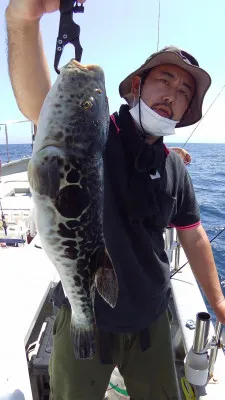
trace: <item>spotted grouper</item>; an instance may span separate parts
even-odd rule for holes
[[[94,294],[96,289],[103,298],[111,307],[115,307],[118,295],[118,282],[111,260],[106,248],[103,231],[103,154],[108,134],[109,112],[104,79],[104,72],[99,66],[93,65],[84,66],[72,59],[68,64],[61,68],[59,76],[49,92],[41,109],[32,156],[28,168],[28,176],[36,212],[37,227],[43,249],[58,271],[65,294],[71,306],[71,338],[76,358],[83,359],[91,358],[95,355],[96,343],[94,307]]]

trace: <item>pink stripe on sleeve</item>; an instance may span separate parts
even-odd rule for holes
[[[167,156],[169,154],[170,152],[170,151],[168,147],[167,148],[166,144],[162,144],[164,145],[164,150]]]
[[[110,117],[114,124],[116,128],[117,132],[118,134],[120,130],[116,123],[114,115],[111,115]]]
[[[183,226],[177,226],[170,224],[169,223],[169,227],[174,227],[179,230],[187,230],[192,229],[198,227],[201,223],[200,221],[196,223],[191,225]]]

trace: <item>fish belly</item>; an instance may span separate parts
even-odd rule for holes
[[[94,356],[96,347],[95,340],[95,321],[93,309],[94,293],[94,286],[111,306],[115,306],[118,293],[118,286],[114,269],[105,247],[102,224],[102,210],[103,196],[100,178],[96,179],[95,194],[94,195],[92,185],[88,185],[88,177],[84,178],[82,172],[74,167],[64,155],[62,150],[49,146],[38,152],[32,158],[28,170],[28,174],[37,217],[37,226],[42,246],[44,250],[57,269],[67,298],[71,306],[71,326],[70,331],[75,357],[81,359],[88,359]],[[94,175],[92,171],[92,183]]]

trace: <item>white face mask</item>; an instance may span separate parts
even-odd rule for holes
[[[150,135],[155,136],[167,136],[175,134],[175,126],[180,121],[175,121],[161,116],[159,115],[144,103],[142,99],[140,99],[141,111],[141,124],[139,118],[139,101],[134,107],[129,110],[133,118],[139,127],[143,126],[144,130]]]

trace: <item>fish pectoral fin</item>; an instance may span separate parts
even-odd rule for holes
[[[114,267],[113,266],[112,261],[106,249],[104,249],[104,251],[101,263],[95,274],[95,284],[98,291],[98,292],[107,303],[113,308],[117,305],[116,304],[118,297],[118,293],[119,289],[118,286],[118,282]]]
[[[28,166],[28,177],[29,183],[32,189],[37,193],[41,195],[46,195],[53,199],[55,198],[59,190],[60,186],[60,175],[59,162],[60,158],[57,150],[53,151],[51,147],[46,147],[38,152],[32,156],[31,160]]]

